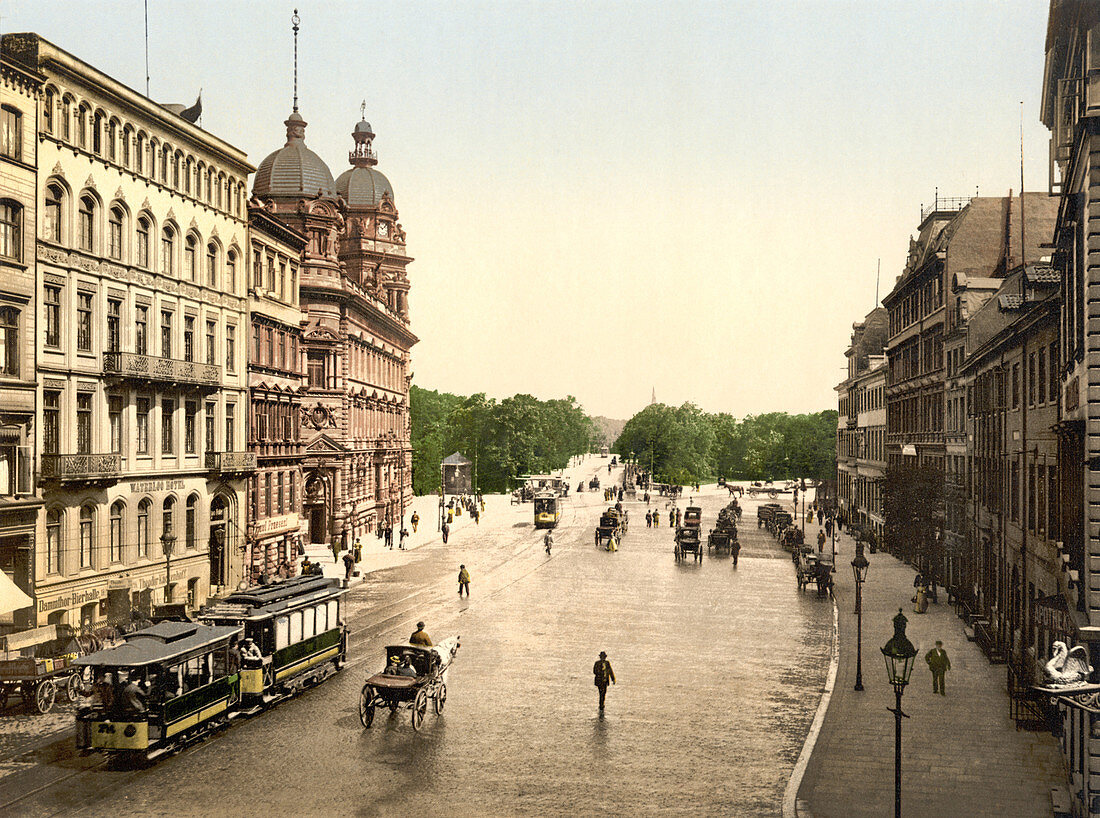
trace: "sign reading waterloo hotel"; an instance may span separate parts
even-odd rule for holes
[[[184,490],[186,486],[186,481],[182,480],[149,480],[130,483],[130,490],[132,494],[141,493],[150,493],[164,491]]]

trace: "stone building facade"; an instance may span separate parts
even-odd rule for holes
[[[37,216],[37,125],[39,101],[44,78],[35,70],[12,61],[0,53],[0,264],[0,569],[21,591],[33,597],[35,533],[41,499],[37,494],[33,471],[33,455],[36,435],[35,308],[35,228]],[[24,626],[33,624],[33,607],[0,616],[0,625]]]
[[[246,177],[253,169],[239,150],[179,116],[182,106],[163,107],[34,34],[11,34],[3,37],[4,53],[45,76],[37,133],[39,174],[37,220],[38,467],[45,506],[35,535],[34,588],[37,622],[95,626],[164,601],[200,603],[214,590],[236,586],[243,578],[245,479],[253,465],[246,454],[247,371],[245,335],[249,327],[245,272],[247,245]]]

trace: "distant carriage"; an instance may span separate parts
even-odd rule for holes
[[[712,551],[717,555],[724,553],[732,553],[735,548],[739,551],[738,535],[736,523],[736,513],[735,504],[731,503],[720,511],[715,526],[710,532],[707,539],[708,552]]]
[[[628,524],[628,517],[627,513],[611,506],[601,516],[595,531],[595,545],[609,551],[616,551],[620,542],[627,532]]]
[[[689,552],[696,561],[701,561],[703,547],[701,539],[701,518],[702,508],[690,505],[685,511],[682,524],[676,528],[674,553],[677,561],[684,560]]]

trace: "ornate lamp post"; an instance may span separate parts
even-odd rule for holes
[[[166,558],[166,582],[164,590],[164,599],[165,603],[171,602],[171,570],[170,565],[173,548],[176,537],[172,532],[170,524],[165,529],[160,538],[162,545],[162,551]]]
[[[902,711],[902,699],[904,688],[909,681],[917,651],[905,634],[907,620],[900,607],[898,613],[893,619],[894,635],[881,650],[884,657],[889,682],[893,686],[896,698],[896,707],[888,710],[894,713],[896,722],[895,733],[895,818],[901,818],[901,753],[902,717],[910,717]]]
[[[856,557],[851,561],[856,587],[856,594],[855,613],[857,617],[857,663],[856,678],[854,691],[863,691],[861,660],[862,606],[862,586],[866,580],[869,562],[865,556],[862,540],[857,545]]]

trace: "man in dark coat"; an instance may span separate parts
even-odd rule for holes
[[[613,670],[607,658],[606,652],[600,651],[599,658],[595,663],[593,668],[594,678],[594,683],[599,692],[599,710],[604,711],[606,690],[609,682],[615,684],[616,682]]]
[[[942,641],[936,640],[934,649],[927,652],[925,658],[931,671],[933,679],[933,692],[945,696],[945,672],[951,668],[949,659],[942,647]]]

